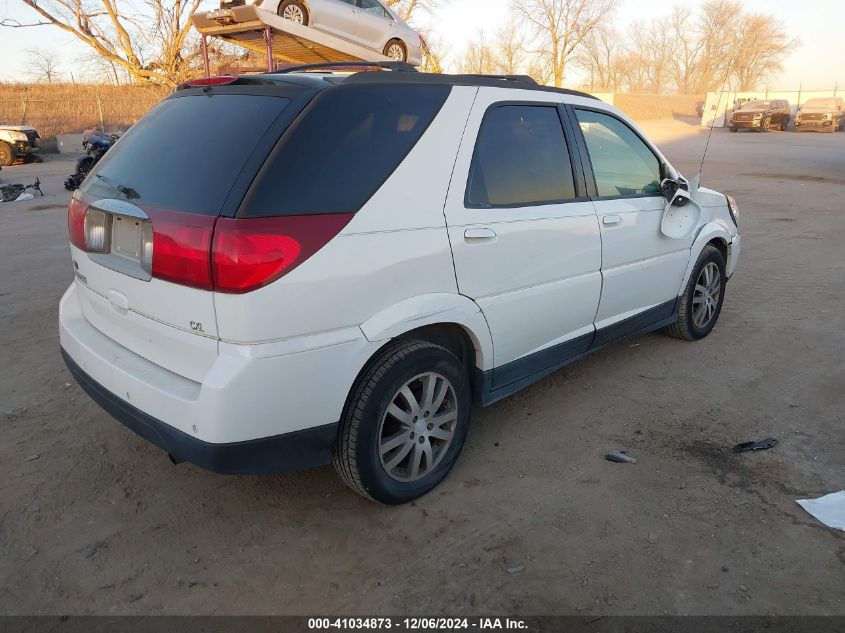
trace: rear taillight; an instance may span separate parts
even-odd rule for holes
[[[266,286],[291,271],[322,248],[350,222],[353,214],[332,214],[249,219],[219,219],[215,230],[212,251],[212,271],[215,291],[227,293],[245,293]]]
[[[266,286],[294,269],[321,249],[351,221],[353,214],[335,214],[246,219],[234,219],[157,209],[145,209],[152,227],[150,243],[149,223],[140,234],[141,244],[140,263],[145,272],[154,278],[204,290],[241,294]],[[68,210],[68,225],[70,240],[76,247],[91,253],[103,253],[110,250],[113,219],[111,215],[74,198]]]
[[[79,200],[74,196],[71,201],[68,210],[68,230],[70,242],[79,249],[86,250],[85,235],[85,221],[88,205]]]
[[[183,285],[212,291],[210,259],[212,239],[216,217],[180,212],[156,210],[148,210],[153,226],[152,265],[152,277]]]
[[[187,86],[192,87],[197,87],[216,86],[232,84],[238,81],[239,77],[232,75],[222,75],[220,76],[198,78],[187,82]]]

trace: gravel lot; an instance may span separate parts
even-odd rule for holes
[[[278,477],[220,477],[186,465],[172,467],[165,454],[115,422],[74,385],[59,356],[56,317],[59,297],[72,278],[66,235],[64,178],[73,166],[66,158],[2,170],[2,182],[28,181],[38,174],[48,197],[30,202],[0,204],[0,341],[4,361],[0,370],[0,612],[8,614],[399,614],[845,614],[845,533],[824,528],[794,502],[845,488],[845,134],[734,134],[715,130],[703,182],[739,199],[744,252],[715,332],[695,345],[656,334],[629,341],[571,366],[492,408],[476,411],[466,449],[454,472],[437,491],[408,507],[386,508],[364,501],[345,489],[329,468]],[[707,133],[677,121],[646,126],[671,158],[688,176],[695,173]],[[733,444],[772,435],[782,442],[772,451],[734,456]],[[636,465],[609,464],[602,455],[622,448],[641,458]]]

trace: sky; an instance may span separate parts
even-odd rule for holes
[[[805,90],[833,88],[837,84],[845,90],[845,56],[843,52],[842,0],[743,0],[746,11],[776,15],[785,25],[790,36],[799,38],[802,42],[785,61],[784,70],[770,79],[768,87],[773,90],[797,90],[801,83]],[[69,35],[63,33],[54,27],[46,26],[36,28],[14,29],[0,28],[0,81],[25,81],[29,78],[26,71],[27,50],[38,47],[56,49],[61,55],[65,77],[76,70],[74,61],[88,53],[89,49]],[[432,25],[454,57],[459,55],[469,39],[480,31],[492,36],[508,19],[509,0],[442,0],[444,7],[436,14]],[[646,20],[668,14],[675,3],[697,8],[705,0],[621,0],[615,19],[620,29],[637,20]],[[0,0],[0,17],[16,19],[22,22],[35,22],[38,16],[20,0]],[[207,0],[203,5],[208,9],[217,8],[218,2]],[[570,74],[570,82],[577,83],[578,75]]]

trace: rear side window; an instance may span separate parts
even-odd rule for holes
[[[215,94],[171,98],[160,103],[131,128],[107,154],[83,184],[83,193],[99,198],[129,199],[140,206],[170,209],[206,215],[217,215],[234,181],[261,137],[290,102],[289,98],[236,94]]]
[[[558,111],[554,106],[506,105],[495,107],[487,112],[479,132],[468,183],[466,199],[466,208],[485,208],[531,206],[567,201],[576,198],[572,167]]]
[[[356,86],[352,85],[328,90],[317,97],[280,139],[243,203],[239,217],[257,217],[357,212],[385,182],[406,157],[441,109],[451,89],[447,86]]]
[[[622,196],[659,194],[661,190],[661,163],[651,150],[633,130],[620,120],[610,115],[588,110],[575,109],[576,113],[586,143],[599,196],[617,197]]]

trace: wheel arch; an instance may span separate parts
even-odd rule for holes
[[[728,259],[728,245],[731,239],[731,235],[723,224],[719,222],[710,222],[701,229],[691,248],[689,262],[678,291],[678,296],[682,295],[686,288],[698,258],[703,250],[708,245],[712,245],[721,251],[727,265]]]

